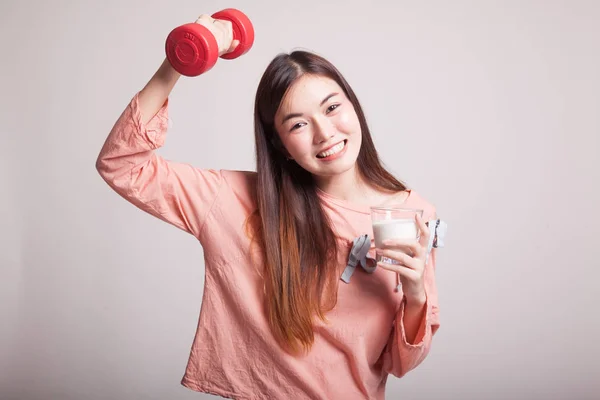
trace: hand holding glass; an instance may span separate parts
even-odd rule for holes
[[[380,250],[384,249],[383,241],[394,239],[399,239],[403,240],[410,239],[418,240],[420,235],[416,219],[417,214],[422,217],[424,210],[398,207],[371,207],[371,213],[374,239],[376,248]],[[378,254],[377,260],[394,264],[399,264],[395,261],[387,258],[381,260]]]

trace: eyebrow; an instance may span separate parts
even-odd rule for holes
[[[281,124],[283,124],[290,119],[303,116],[303,114],[301,113],[293,113],[291,114],[287,114],[282,120]],[[330,99],[335,96],[339,94],[339,93],[334,92],[325,97],[320,104],[320,106],[322,106]]]

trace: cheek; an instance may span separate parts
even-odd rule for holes
[[[340,114],[337,120],[337,128],[345,133],[350,134],[356,133],[360,131],[360,124],[356,113],[352,111],[347,111],[349,112],[344,112]]]
[[[311,145],[310,141],[307,141],[306,137],[302,135],[293,136],[289,137],[285,145],[289,153],[294,157],[299,157],[311,150]]]

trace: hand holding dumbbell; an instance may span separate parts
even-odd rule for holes
[[[186,76],[196,76],[208,71],[214,66],[218,58],[229,59],[234,59],[248,52],[254,41],[254,30],[251,22],[241,11],[229,8],[216,13],[211,16],[203,14],[194,22],[177,27],[168,35],[165,46],[167,58],[175,70]]]

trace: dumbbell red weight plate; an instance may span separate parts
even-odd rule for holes
[[[174,29],[168,36],[165,45],[166,55],[173,68],[181,74],[188,76],[197,76],[211,69],[215,64],[218,58],[218,45],[214,36],[207,28],[197,23],[189,23]]]
[[[236,9],[230,8],[219,11],[211,16],[215,19],[232,21],[234,41],[236,39],[240,41],[239,45],[231,53],[223,54],[220,58],[227,59],[234,59],[248,52],[252,46],[254,41],[254,31],[253,26],[249,18],[242,12]]]

